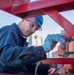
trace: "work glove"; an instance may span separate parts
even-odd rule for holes
[[[65,40],[62,36],[61,34],[51,34],[53,35],[48,35],[44,41],[44,44],[42,45],[45,51],[47,52],[53,49],[57,43],[57,42],[64,43],[65,41]]]

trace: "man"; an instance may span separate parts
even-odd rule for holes
[[[46,52],[50,51],[56,44],[58,42],[64,43],[65,41],[60,34],[58,34],[48,35],[45,40],[43,45],[41,46],[34,47],[36,46],[27,47],[27,45],[28,45],[26,41],[27,40],[26,36],[27,37],[31,35],[42,26],[43,22],[43,17],[41,16],[37,16],[30,18],[26,18],[22,20],[18,23],[18,25],[15,23],[14,23],[11,25],[5,26],[0,29],[0,72],[3,73],[28,73],[29,75],[29,71],[32,70],[33,66],[32,68],[31,64],[34,65],[34,63],[41,60],[46,59]],[[43,66],[42,67],[44,70]]]

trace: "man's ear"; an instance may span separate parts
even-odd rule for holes
[[[24,19],[22,19],[22,22],[26,22],[26,20]]]
[[[23,22],[25,19],[22,19]]]

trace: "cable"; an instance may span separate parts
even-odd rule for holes
[[[2,66],[6,66],[5,65],[1,60],[0,63]]]
[[[39,64],[40,66],[41,61],[40,61],[38,62],[37,63],[35,69],[35,75],[37,75],[37,71]]]

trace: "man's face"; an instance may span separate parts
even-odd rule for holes
[[[22,23],[23,27],[22,25],[23,29],[22,27],[23,30],[22,31],[25,37],[26,36],[27,37],[31,35],[37,30],[39,29],[39,26],[35,23],[37,22],[26,21],[28,20],[23,20]]]

